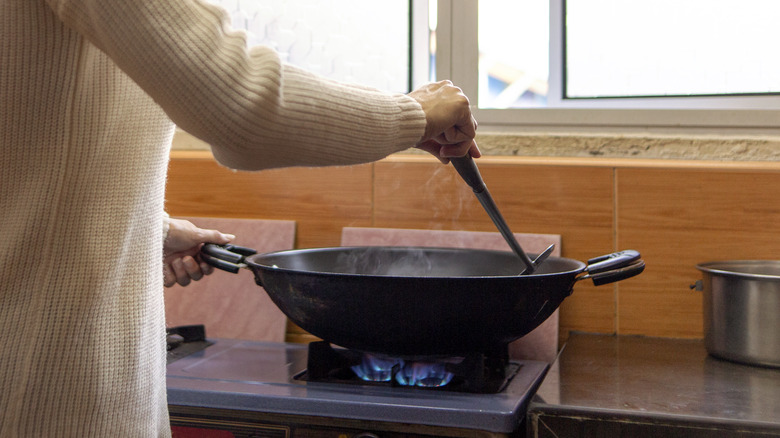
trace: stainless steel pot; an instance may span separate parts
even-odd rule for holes
[[[706,350],[713,356],[746,364],[776,367],[780,367],[780,261],[750,260],[735,261],[718,261],[699,264],[697,268],[704,274],[701,283],[697,284],[703,292],[704,333]]]

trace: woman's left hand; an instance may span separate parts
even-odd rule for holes
[[[196,281],[213,272],[213,267],[201,261],[198,255],[201,247],[205,243],[227,244],[236,237],[216,230],[204,229],[199,228],[187,220],[170,218],[168,234],[164,243],[163,262],[164,286],[171,287],[177,283],[182,286],[187,286],[192,280]]]

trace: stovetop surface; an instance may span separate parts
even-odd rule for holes
[[[516,429],[526,411],[529,400],[542,380],[548,367],[547,363],[534,361],[512,361],[520,365],[520,369],[502,392],[493,394],[480,394],[398,387],[379,387],[364,385],[300,381],[293,378],[306,369],[307,345],[245,341],[228,339],[212,339],[213,344],[206,349],[170,363],[167,368],[168,403],[172,405],[193,406],[274,413],[418,424],[467,428],[497,432],[510,432]]]

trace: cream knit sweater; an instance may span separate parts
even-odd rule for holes
[[[372,161],[413,145],[424,132],[425,115],[411,98],[329,82],[282,63],[272,51],[258,47],[247,50],[242,35],[226,30],[228,19],[220,9],[194,0],[0,0],[0,336],[0,437],[148,437],[169,435],[165,390],[164,321],[161,260],[165,174],[174,123],[213,145],[214,156],[227,167],[253,170],[290,165],[338,165]]]

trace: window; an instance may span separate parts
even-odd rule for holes
[[[482,128],[564,130],[656,130],[776,134],[780,132],[780,64],[772,49],[780,39],[780,28],[773,24],[780,15],[780,3],[775,0],[656,0],[488,0],[440,0],[436,2],[438,15],[436,67],[438,78],[452,78],[476,103],[475,112]]]
[[[780,36],[777,20],[780,15],[780,3],[775,0],[656,0],[649,2],[642,0],[570,0],[565,2],[564,51],[564,98],[579,98],[677,96],[714,96],[755,95],[780,92],[780,58],[772,55]]]
[[[248,44],[252,45],[261,44],[272,47],[278,51],[284,60],[318,74],[337,80],[346,81],[398,92],[408,92],[412,79],[410,48],[410,0],[385,0],[381,2],[357,0],[210,0],[226,9],[230,13],[233,28],[246,31]]]
[[[276,48],[287,61],[329,77],[404,93],[429,80],[450,78],[470,96],[482,130],[693,130],[769,134],[780,134],[780,59],[773,48],[780,40],[780,27],[773,24],[780,16],[780,1],[771,0],[386,0],[211,0],[230,11],[234,27],[246,30],[250,44],[265,44]]]

